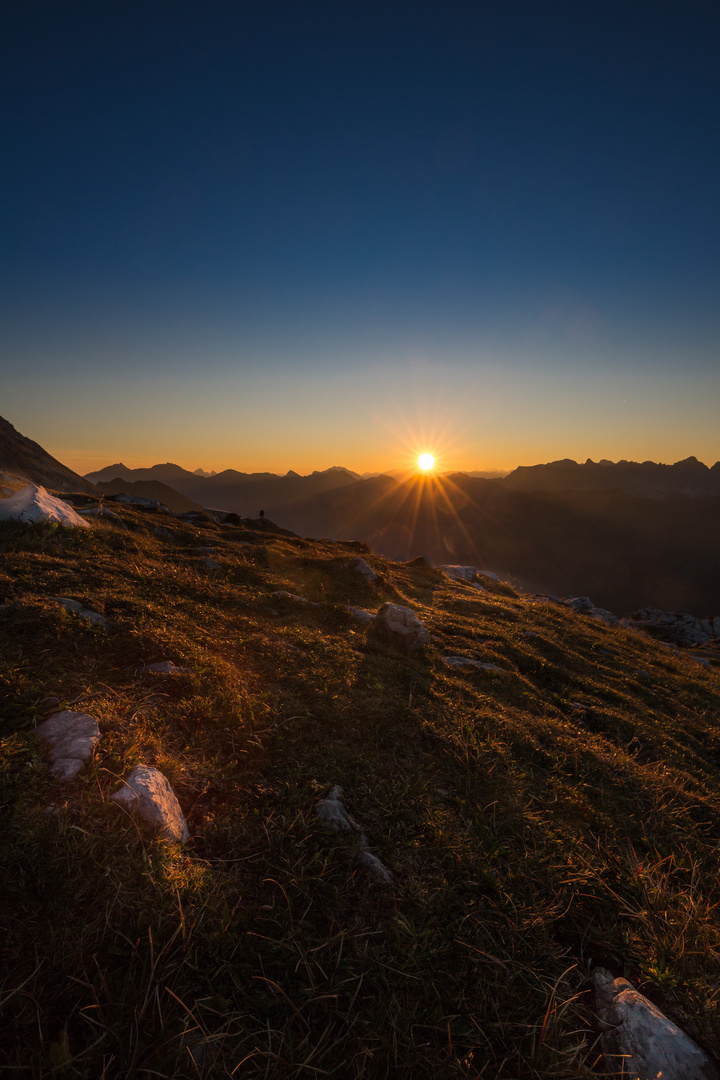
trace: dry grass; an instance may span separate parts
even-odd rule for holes
[[[364,553],[382,578],[374,589],[345,568],[352,546],[298,540],[266,527],[252,543],[241,528],[195,527],[122,508],[127,532],[103,524],[85,532],[4,526],[1,534],[0,680],[3,690],[0,772],[6,824],[2,854],[0,1063],[10,1075],[78,1077],[243,1077],[571,1078],[589,1075],[597,1059],[582,988],[597,963],[629,977],[714,1054],[720,1057],[720,985],[717,853],[720,836],[720,685],[717,675],[645,638],[497,588],[494,596],[451,581],[421,562],[394,565]],[[170,778],[188,818],[192,839],[184,850],[158,841],[110,807],[109,795],[138,761],[157,766]],[[92,766],[67,788],[53,783],[31,728],[51,712],[64,707],[86,710],[98,719],[103,737]],[[387,598],[413,607],[432,632],[433,644],[411,660],[377,648],[347,611],[347,604],[374,609]],[[313,805],[336,781],[396,883],[393,890],[372,885],[355,862],[355,841],[322,832]],[[73,596],[109,616],[111,632],[91,628],[49,598]],[[501,668],[500,672],[450,670],[440,656],[472,655]],[[175,677],[143,675],[142,664],[167,659],[193,670]],[[222,570],[207,570],[197,547],[214,547]],[[271,596],[280,589],[304,596],[317,607]],[[173,529],[175,542],[154,535],[157,525]]]

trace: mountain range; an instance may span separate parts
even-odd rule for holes
[[[291,470],[284,476],[268,473],[244,473],[230,469],[208,476],[190,472],[172,463],[160,464],[149,468],[131,469],[119,462],[87,475],[85,479],[94,484],[120,480],[131,483],[155,481],[168,485],[202,506],[217,507],[246,516],[257,516],[259,511],[282,508],[299,500],[359,482],[360,476],[340,466],[302,476]]]
[[[403,481],[387,474],[364,479],[340,466],[303,476],[290,470],[285,476],[227,470],[215,475],[200,475],[170,463],[134,470],[119,463],[80,478],[5,421],[0,420],[0,470],[64,491],[72,490],[111,495],[124,491],[161,501],[176,513],[208,506],[255,518],[260,514],[301,535],[367,542],[379,554],[402,561],[422,554],[436,563],[465,563],[490,568],[514,579],[527,590],[558,595],[590,595],[595,603],[623,615],[645,606],[685,611],[701,617],[720,612],[720,577],[717,572],[716,539],[720,531],[720,462],[709,468],[692,457],[669,466],[648,462],[577,462],[566,460],[516,469],[505,478],[485,479],[461,473],[443,477],[416,477]]]

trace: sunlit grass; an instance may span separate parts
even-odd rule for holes
[[[484,579],[485,594],[421,562],[391,564],[364,550],[381,583],[373,588],[346,567],[353,546],[301,541],[267,530],[256,543],[241,544],[243,529],[173,525],[175,543],[152,535],[163,519],[122,508],[128,532],[102,526],[84,534],[9,527],[1,533],[0,685],[3,691],[0,782],[7,826],[0,858],[3,1028],[0,1062],[20,1075],[86,1077],[274,1076],[571,1078],[588,1075],[593,1038],[583,1000],[584,979],[597,963],[626,974],[715,1054],[720,1053],[717,845],[720,828],[720,692],[717,675],[635,633],[615,629]],[[108,797],[137,762],[155,765],[169,776],[188,818],[192,838],[184,850],[158,841],[112,808]],[[52,783],[32,723],[65,706],[97,717],[103,736],[93,765],[66,789]],[[434,643],[414,659],[379,649],[353,619],[347,605],[374,610],[386,599],[410,605],[431,630]],[[348,807],[395,878],[391,891],[372,886],[354,861],[354,841],[322,832],[312,807],[334,782],[344,785]],[[111,633],[88,627],[49,598],[74,595],[112,619]],[[493,662],[499,672],[450,670],[440,660],[451,653]],[[167,658],[192,670],[178,678],[142,674],[142,664]],[[211,542],[222,570],[205,571],[195,549]],[[274,598],[279,588],[303,596],[317,607]]]

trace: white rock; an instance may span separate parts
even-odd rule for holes
[[[108,620],[102,615],[84,606],[81,602],[65,597],[51,597],[51,599],[60,604],[63,608],[76,614],[81,618],[93,624],[107,629],[109,626]]]
[[[378,581],[378,577],[367,562],[361,558],[356,558],[347,564],[348,568],[359,574],[368,581],[372,585]]]
[[[59,780],[67,782],[75,778],[82,769],[84,764],[91,759],[94,748],[100,740],[99,728],[96,720],[86,713],[64,710],[52,715],[36,728],[36,734],[49,745],[49,753],[52,774]]]
[[[430,641],[430,636],[428,630],[411,609],[407,607],[390,603],[385,603],[380,607],[373,624],[373,630],[379,639],[402,648],[411,652],[417,650]]]
[[[444,572],[446,576],[454,580],[473,581],[477,575],[478,572],[476,567],[467,565],[442,565],[437,568]]]
[[[62,500],[52,496],[40,485],[29,485],[8,498],[0,499],[0,520],[14,520],[26,523],[48,522],[61,524],[68,527],[79,527],[88,528],[89,524],[70,506]]]
[[[705,1053],[652,1003],[623,978],[614,978],[607,970],[599,969],[594,973],[596,1011],[602,1027],[601,1044],[609,1070],[630,1080],[684,1080],[720,1080],[720,1074]]]
[[[185,819],[177,799],[166,777],[158,770],[152,767],[140,765],[135,767],[125,781],[122,788],[111,796],[111,800],[131,812],[135,813],[147,824],[159,830],[166,839],[185,843],[190,836]]]

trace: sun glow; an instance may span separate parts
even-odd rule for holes
[[[422,472],[429,472],[435,467],[435,456],[427,452],[419,455],[417,461],[417,465]]]

